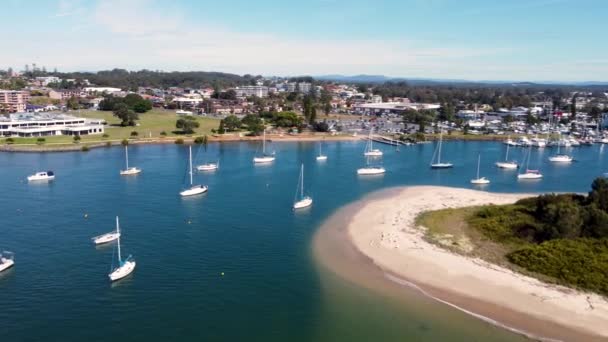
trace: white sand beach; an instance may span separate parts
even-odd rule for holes
[[[530,195],[514,194],[500,194],[464,189],[427,186],[417,186],[394,189],[362,199],[349,214],[350,218],[344,231],[355,249],[371,260],[372,266],[381,269],[387,281],[413,284],[429,296],[493,323],[513,330],[529,332],[531,336],[541,336],[551,340],[608,340],[608,301],[601,296],[543,283],[537,280],[484,261],[452,253],[424,240],[424,228],[415,226],[415,218],[424,211],[489,204],[507,204]],[[562,332],[557,327],[566,328]]]

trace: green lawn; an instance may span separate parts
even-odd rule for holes
[[[151,138],[156,139],[161,137],[161,132],[165,131],[168,137],[174,137],[179,135],[176,131],[175,124],[178,117],[173,110],[154,109],[139,115],[139,126],[131,127],[120,127],[120,120],[113,116],[112,112],[98,111],[75,111],[68,113],[78,117],[105,119],[108,124],[105,128],[105,132],[110,137],[104,138],[100,135],[83,135],[80,143],[89,143],[113,140],[119,140],[131,138],[131,132],[136,131],[138,139],[147,138]],[[200,125],[192,136],[202,135],[211,133],[211,129],[217,129],[219,126],[219,120],[210,118],[200,117],[195,117]],[[72,136],[53,136],[51,137],[45,137],[45,145],[52,144],[58,144],[73,143]],[[37,144],[37,138],[14,138],[14,144]],[[6,139],[0,139],[0,144],[4,144]]]

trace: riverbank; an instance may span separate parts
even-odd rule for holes
[[[519,194],[495,194],[471,190],[423,186],[391,189],[372,194],[357,202],[342,208],[326,221],[315,237],[313,246],[316,257],[322,265],[350,281],[397,298],[404,290],[403,285],[414,288],[433,298],[491,323],[537,339],[573,341],[598,341],[608,339],[608,300],[598,295],[585,293],[558,286],[545,284],[537,280],[480,260],[454,254],[426,241],[424,228],[416,227],[415,219],[422,212],[447,208],[490,204],[507,204],[527,196]]]
[[[67,152],[78,151],[95,148],[114,146],[121,145],[123,140],[109,139],[101,139],[96,141],[88,141],[85,143],[56,143],[34,144],[6,144],[0,145],[0,152]],[[347,135],[313,134],[291,135],[267,134],[267,141],[276,142],[307,142],[330,141],[359,141],[363,137]],[[129,145],[150,144],[175,144],[178,139],[184,144],[193,144],[196,136],[184,136],[182,137],[146,138],[128,139]],[[208,142],[241,142],[262,141],[262,136],[241,136],[237,134],[227,134],[223,135],[208,135]]]

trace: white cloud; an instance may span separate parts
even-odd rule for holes
[[[57,10],[54,15],[54,17],[64,17],[71,16],[77,14],[82,13],[81,0],[59,0],[57,6]]]

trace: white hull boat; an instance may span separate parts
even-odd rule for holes
[[[477,169],[476,178],[471,180],[470,183],[473,184],[478,185],[489,184],[490,182],[490,180],[484,177],[480,177],[480,153],[478,156],[478,162]]]
[[[373,148],[373,139],[372,141],[373,128],[369,131],[368,141],[366,146],[366,150],[364,152],[364,156],[369,157],[379,157],[383,155],[383,153],[381,150]]]
[[[179,193],[181,197],[185,197],[197,195],[204,193],[208,191],[208,186],[202,185],[197,185],[193,184],[193,178],[192,155],[192,149],[190,145],[189,148],[189,168],[190,184],[190,188],[183,190]]]
[[[6,252],[0,253],[0,272],[2,272],[14,266],[14,260],[12,252],[8,252],[4,251]]]
[[[264,129],[263,137],[262,156],[256,157],[253,158],[253,162],[257,164],[260,164],[271,163],[275,161],[275,156],[266,153],[266,133]]]
[[[130,254],[126,260],[123,261],[121,255],[120,233],[119,220],[116,216],[116,226],[117,224],[116,230],[119,235],[117,240],[118,262],[118,266],[112,270],[112,271],[108,276],[112,282],[119,280],[127,276],[133,272],[137,264]]]
[[[33,175],[31,175],[27,177],[28,181],[47,181],[54,180],[55,176],[53,171],[48,171],[44,172],[38,172]]]
[[[199,165],[196,167],[198,171],[214,171],[218,169],[219,167],[219,162],[217,163],[210,163]]]
[[[208,187],[206,186],[199,185],[195,185],[190,188],[182,191],[181,190],[180,195],[183,197],[192,196],[202,194],[208,191]]]
[[[311,197],[304,194],[304,168],[302,163],[301,170],[296,191],[294,203],[293,208],[296,209],[302,209],[308,207],[312,205],[313,201]]]
[[[549,161],[553,162],[564,163],[570,163],[574,160],[573,159],[571,156],[561,154],[563,155],[556,155],[549,158]]]
[[[317,161],[325,161],[329,158],[327,156],[322,153],[322,144],[320,144],[319,147],[319,154],[316,158]]]
[[[435,162],[431,161],[430,167],[433,169],[441,169],[452,168],[454,164],[447,162],[441,162],[442,142],[442,136],[443,132],[441,130],[440,135],[439,143],[436,150],[435,151],[433,156],[433,160],[435,159],[435,155],[437,155],[437,161]]]
[[[129,167],[128,148],[125,144],[125,155],[126,167],[125,169],[120,171],[120,175],[136,175],[142,172],[142,170],[136,167]]]
[[[364,152],[364,156],[369,156],[376,157],[383,156],[383,152],[377,149],[374,149],[366,152]]]
[[[357,170],[357,174],[360,175],[376,175],[383,174],[386,172],[385,168],[381,167],[365,167]]]
[[[540,179],[544,176],[541,174],[536,170],[527,170],[525,173],[517,175],[518,179],[529,180]]]
[[[116,231],[97,236],[92,238],[92,240],[96,245],[105,244],[116,240],[120,237],[120,233]]]
[[[429,166],[433,169],[437,169],[452,168],[453,166],[453,164],[451,163],[433,163]]]
[[[515,162],[496,162],[495,164],[498,168],[505,169],[516,169],[520,166]]]

